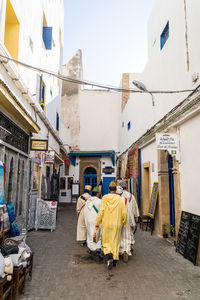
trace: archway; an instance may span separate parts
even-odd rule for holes
[[[85,189],[85,185],[89,185],[92,186],[92,190],[97,184],[97,173],[95,169],[96,168],[91,167],[87,167],[84,172],[84,191]]]

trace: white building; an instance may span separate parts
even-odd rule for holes
[[[59,76],[61,74],[63,38],[64,14],[64,6],[62,0],[38,0],[34,1],[18,0],[0,0],[0,56],[0,94],[0,124],[1,128],[0,143],[0,160],[4,162],[6,169],[6,182],[5,195],[6,201],[10,201],[14,202],[18,219],[26,219],[26,224],[28,220],[27,211],[31,212],[32,208],[35,214],[35,198],[49,196],[47,184],[47,173],[49,182],[53,167],[59,171],[59,165],[64,162],[61,156],[65,157],[67,152],[67,148],[65,148],[67,133],[66,129],[60,121],[61,107],[61,92],[62,86],[59,79],[44,72],[20,65],[17,61],[42,69],[53,72]],[[44,161],[44,152],[38,151],[31,151],[29,156],[29,143],[30,139],[48,140],[48,150],[52,150],[55,155],[54,165],[46,165]],[[13,58],[13,61],[5,58]],[[59,133],[62,127],[62,134]],[[28,160],[31,155],[32,160]]]
[[[109,184],[116,176],[116,154],[118,151],[118,131],[119,109],[119,103],[118,94],[107,91],[99,90],[87,90],[76,84],[72,84],[71,82],[63,82],[62,101],[62,119],[65,125],[70,132],[70,138],[69,142],[71,149],[69,155],[71,159],[71,164],[69,168],[69,176],[73,178],[74,182],[80,182],[80,191],[83,192],[84,187],[87,183],[93,186],[98,185],[102,182],[103,186],[103,193],[107,193]],[[70,60],[68,64],[63,66],[63,74],[75,79],[82,79],[82,57],[81,52],[79,49],[71,60]]]
[[[200,163],[199,155],[200,145],[198,137],[200,120],[199,109],[199,95],[198,90],[186,100],[190,91],[173,94],[160,93],[151,95],[151,93],[122,95],[121,100],[120,129],[119,147],[121,154],[121,165],[126,158],[125,153],[135,148],[139,148],[141,152],[141,214],[147,214],[153,182],[159,182],[159,200],[155,220],[155,229],[162,236],[162,225],[167,223],[168,233],[174,229],[177,237],[182,211],[200,216],[200,207],[199,200],[200,188],[198,182],[198,174]],[[162,1],[156,0],[148,24],[148,60],[144,71],[140,74],[124,74],[121,85],[131,88],[135,88],[131,81],[136,80],[142,82],[149,91],[156,91],[193,90],[199,86],[199,74],[200,70],[199,53],[200,43],[198,37],[200,33],[198,26],[200,5],[199,1],[166,0]],[[155,136],[156,132],[169,133],[176,133],[179,139],[180,149],[180,154],[178,158],[171,158],[167,151],[157,151]]]

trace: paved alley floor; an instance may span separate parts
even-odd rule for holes
[[[129,262],[126,264],[120,261],[116,267],[109,271],[104,264],[93,261],[85,248],[80,247],[76,242],[76,222],[75,207],[71,205],[59,207],[58,212],[57,227],[55,232],[46,231],[30,232],[27,241],[27,243],[35,253],[34,257],[33,278],[31,282],[27,282],[25,294],[18,298],[26,300],[30,299],[39,300],[46,299],[69,300],[145,300],[200,299],[200,267],[195,266],[190,262],[185,259],[179,254],[175,252],[175,247],[165,240],[157,237],[154,233],[152,237],[149,232],[137,230],[136,235],[136,241],[134,253]]]

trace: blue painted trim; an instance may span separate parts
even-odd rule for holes
[[[141,149],[139,149],[139,154],[138,169],[138,184],[137,199],[138,205],[140,208],[140,202],[141,186]]]
[[[169,188],[169,200],[170,218],[170,233],[172,237],[173,235],[173,233],[171,229],[171,226],[175,227],[175,208],[174,191],[174,183],[173,166],[173,159],[171,155],[169,155],[168,158],[168,170]]]
[[[68,155],[71,161],[74,166],[76,165],[76,157],[83,156],[110,156],[110,158],[112,162],[113,166],[115,166],[115,153],[114,151],[112,152],[102,152],[86,153],[69,153]]]

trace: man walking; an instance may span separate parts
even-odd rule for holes
[[[108,270],[112,268],[112,266],[116,266],[117,260],[119,260],[119,255],[120,239],[122,226],[126,226],[127,220],[127,216],[126,211],[125,204],[123,200],[120,196],[116,194],[116,182],[111,182],[109,186],[109,194],[105,195],[102,200],[99,212],[97,216],[96,222],[96,226],[93,238],[96,238],[96,233],[99,228],[100,223],[101,224],[102,240],[102,248],[107,266]]]
[[[131,250],[132,238],[133,232],[135,228],[135,219],[134,215],[133,210],[131,199],[130,197],[124,197],[123,189],[121,186],[117,186],[117,188],[116,193],[122,197],[124,201],[126,207],[127,217],[127,226],[122,228],[120,243],[120,247],[119,252],[123,257],[123,262],[128,262],[128,259],[131,254]]]
[[[77,217],[78,215],[77,230],[77,241],[79,241],[81,242],[81,246],[85,246],[86,244],[86,230],[84,214],[84,209],[83,209],[86,203],[86,202],[90,197],[90,192],[92,187],[90,185],[86,185],[84,194],[81,195],[78,199],[76,207]]]
[[[93,196],[88,199],[85,205],[84,210],[85,222],[87,234],[87,246],[92,254],[97,254],[101,252],[101,239],[100,239],[96,242],[93,241],[93,235],[95,228],[95,222],[100,208],[101,200],[100,198],[99,200],[99,190],[98,186],[97,186],[93,188]],[[98,234],[99,234],[100,237],[100,231]]]
[[[133,219],[136,220],[138,219],[140,215],[137,202],[133,194],[132,194],[126,190],[126,183],[122,181],[120,184],[120,185],[123,189],[123,194],[122,192],[121,196],[125,201],[125,202],[129,203],[129,211],[130,227],[132,227],[132,229],[130,233],[131,235],[131,251],[133,251],[133,246],[135,242],[134,235],[134,227],[132,226],[137,226],[133,224]],[[123,256],[123,261],[126,262],[128,261],[128,257],[125,253]],[[124,250],[122,249],[121,249],[120,252]]]

